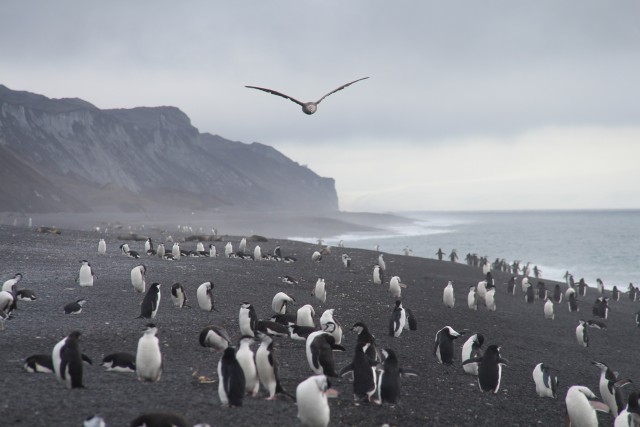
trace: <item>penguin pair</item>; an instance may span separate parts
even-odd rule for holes
[[[500,386],[502,373],[502,365],[508,364],[507,360],[502,358],[500,354],[500,348],[496,345],[490,345],[482,356],[473,358],[463,361],[463,366],[470,363],[478,363],[478,381],[479,387],[482,391],[496,393],[498,392]]]

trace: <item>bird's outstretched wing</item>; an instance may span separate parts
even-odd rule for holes
[[[370,78],[369,77],[365,77],[353,81],[343,85],[326,94],[315,103],[319,104],[322,100],[328,96],[345,88],[359,81],[366,79]]]
[[[294,98],[282,93],[266,88],[259,87],[253,86],[245,86],[245,87],[259,90],[288,99],[292,101],[301,106],[302,106],[306,105],[304,103],[299,101]]]

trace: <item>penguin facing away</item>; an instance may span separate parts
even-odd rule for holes
[[[79,338],[81,333],[77,331],[73,331],[66,337],[56,344],[52,352],[52,362],[55,374],[57,379],[65,384],[69,388],[84,388],[82,383],[83,375],[82,356],[79,347]]]
[[[481,390],[487,392],[497,393],[500,387],[502,370],[502,364],[507,365],[507,360],[502,358],[500,354],[500,348],[496,345],[490,345],[485,352],[483,356],[466,360],[462,363],[464,365],[475,362],[478,362],[478,383]]]
[[[301,382],[296,389],[296,401],[298,409],[298,417],[304,426],[325,427],[330,423],[330,408],[328,402],[328,397],[337,397],[337,391],[331,388],[331,384],[326,375],[314,375]]]
[[[557,377],[552,375],[550,372],[550,368],[543,363],[538,363],[533,370],[532,375],[538,396],[542,397],[557,398],[557,388],[559,383]]]
[[[233,347],[229,347],[224,350],[223,355],[218,363],[217,370],[219,380],[218,393],[221,404],[230,407],[237,407],[242,406],[243,400],[245,393],[245,378],[244,373],[236,357],[236,352]]]
[[[139,339],[137,349],[135,363],[137,376],[140,381],[156,382],[160,380],[163,368],[162,357],[158,338],[156,337],[157,331],[157,327],[152,322],[146,325],[143,336]]]
[[[153,319],[156,317],[160,302],[161,298],[160,287],[160,283],[153,283],[149,288],[141,304],[141,310],[139,318]]]
[[[383,366],[378,379],[378,402],[385,403],[396,404],[400,396],[400,377],[406,378],[419,375],[416,371],[409,369],[400,367],[398,359],[394,350],[387,348],[382,350]]]
[[[366,343],[357,343],[353,359],[351,363],[347,365],[340,371],[339,376],[342,377],[348,374],[352,374],[353,378],[353,386],[354,400],[371,401],[377,389],[377,378],[376,367],[378,363],[367,356],[366,352],[370,344]],[[377,401],[375,403],[381,403]]]

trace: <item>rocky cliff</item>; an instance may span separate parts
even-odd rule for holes
[[[0,211],[50,212],[110,210],[130,212],[156,209],[179,210],[242,209],[295,210],[338,210],[334,179],[321,177],[270,147],[257,143],[247,144],[227,140],[219,136],[199,132],[184,113],[175,107],[164,107],[102,110],[81,99],[50,99],[42,95],[11,90],[0,84]]]

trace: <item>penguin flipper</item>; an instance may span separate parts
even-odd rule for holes
[[[479,363],[483,360],[483,356],[479,357],[477,357],[468,359],[462,362],[462,365],[464,365],[472,363]],[[503,360],[505,359],[500,359]]]
[[[91,365],[92,365],[92,361],[87,355],[83,354],[81,356],[83,361]]]
[[[589,403],[593,409],[601,412],[608,413],[610,412],[610,408],[606,404],[602,402],[589,400]]]
[[[340,377],[344,377],[345,376],[350,375],[352,380],[353,380],[354,365],[352,362],[341,369],[338,374]]]
[[[508,360],[503,358],[499,358],[498,361],[498,363],[505,365],[508,365]]]
[[[345,352],[346,350],[346,348],[339,344],[333,344],[331,345],[332,351],[340,351]]]
[[[419,376],[418,372],[412,369],[406,368],[400,368],[399,371],[400,375],[405,378],[407,378],[413,376]]]

